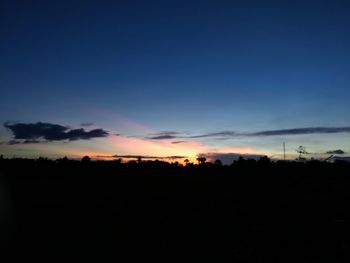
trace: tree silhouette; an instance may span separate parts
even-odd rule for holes
[[[195,160],[197,160],[199,164],[204,164],[206,160],[206,158],[204,157],[199,157]]]
[[[119,158],[114,160],[113,159],[114,163],[118,163],[118,164],[122,163],[123,159],[121,158]]]
[[[216,159],[218,160],[215,160],[214,164],[218,166],[222,166],[222,161],[220,159]]]
[[[269,164],[271,161],[269,157],[268,156],[264,156],[262,157],[257,161],[261,164]]]
[[[65,157],[57,159],[56,162],[59,163],[67,163],[69,161],[67,157],[65,155]]]
[[[82,163],[89,163],[91,160],[92,159],[88,156],[84,156],[81,160]]]

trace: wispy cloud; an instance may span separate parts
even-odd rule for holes
[[[160,136],[147,137],[147,139],[157,140],[172,139],[178,138],[177,136],[169,135],[158,135]]]
[[[299,128],[289,129],[271,130],[263,131],[252,133],[246,135],[259,136],[266,136],[285,135],[289,135],[310,134],[319,134],[340,133],[349,133],[350,131],[350,127],[309,127],[307,128]]]
[[[154,133],[150,134],[146,139],[159,140],[170,139],[172,139],[179,138],[177,137],[181,134],[179,132],[171,131],[162,131],[164,132]]]
[[[186,143],[186,141],[182,141],[184,140],[180,141],[176,141],[170,142],[173,144],[177,144]]]
[[[88,131],[82,128],[78,129],[70,129],[69,127],[56,124],[40,122],[34,123],[15,123],[5,122],[4,127],[8,128],[13,134],[14,138],[7,143],[9,144],[30,143],[34,143],[56,141],[61,141],[88,140],[93,138],[106,137],[110,134],[108,131],[101,129],[95,129]]]
[[[346,133],[350,133],[350,125],[345,127],[311,127],[301,128],[283,129],[269,130],[265,130],[254,132],[223,131],[207,133],[195,135],[189,135],[178,132],[163,132],[151,134],[144,139],[158,140],[181,139],[189,139],[210,138],[214,138],[223,140],[234,137],[242,137],[244,136],[249,137],[272,136],[289,136],[296,135],[319,134]],[[184,142],[180,140],[173,143]]]
[[[255,132],[244,132],[228,131],[224,131],[191,136],[186,138],[194,138],[217,137],[225,137],[248,136],[288,136],[293,135],[316,134],[320,134],[343,133],[350,133],[350,127],[346,127],[312,127],[302,128],[284,129],[270,130],[266,130]]]
[[[220,132],[210,133],[205,134],[190,136],[187,137],[190,138],[199,138],[212,137],[216,137],[231,136],[229,137],[233,136],[241,135],[243,134],[240,134],[234,131],[224,131]]]

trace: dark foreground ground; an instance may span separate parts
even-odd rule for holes
[[[120,164],[116,162],[57,162],[25,160],[1,160],[0,165],[1,176],[0,181],[1,200],[0,205],[2,249],[1,256],[16,260],[40,259],[49,262],[55,259],[105,261],[109,259],[119,262],[141,262],[148,260],[161,262],[200,261],[223,262],[350,262],[350,166],[344,163],[332,164],[315,162],[305,164],[293,163],[243,162],[230,166],[209,165],[182,167],[162,163]]]

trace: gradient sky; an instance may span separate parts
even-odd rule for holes
[[[108,137],[74,140],[8,144],[15,134],[2,125],[0,129],[0,155],[34,157],[41,155],[51,157],[91,155],[119,155],[184,156],[193,157],[201,153],[239,153],[281,156],[282,142],[286,142],[288,154],[293,154],[299,145],[304,145],[312,153],[319,154],[338,149],[350,152],[349,131],[290,134],[280,133],[271,136],[251,135],[263,131],[322,127],[333,128],[350,127],[350,1],[317,1],[119,1],[2,1],[0,3],[0,122],[23,123],[27,124],[41,122],[63,125],[71,129],[80,128],[82,123],[93,123],[84,127],[85,131],[102,128],[110,133]],[[227,131],[242,133],[234,135],[190,137]],[[170,133],[175,138],[163,139],[150,138]]]

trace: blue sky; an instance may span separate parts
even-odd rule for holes
[[[93,128],[102,128],[126,137],[134,135],[144,139],[152,132],[174,131],[186,134],[200,134],[224,131],[251,132],[311,127],[349,127],[350,97],[350,3],[346,1],[48,1],[1,1],[0,8],[0,85],[1,93],[0,102],[0,122],[36,123],[44,122],[73,127],[85,122],[95,123]],[[201,138],[193,141],[202,145],[198,150],[219,151],[236,147],[248,147],[253,152],[271,154],[278,152],[283,141],[287,141],[291,152],[301,143],[319,152],[340,148],[350,152],[347,133],[276,136],[260,138],[244,137],[219,139],[215,138]],[[67,142],[52,142],[34,145],[1,145],[1,153],[19,154],[24,151],[31,155],[46,154],[69,154],[71,147],[82,153],[86,150],[92,152],[133,154],[137,145],[123,149],[116,144],[108,145],[110,138]],[[14,136],[9,129],[1,127],[0,134],[2,143]],[[144,148],[144,154],[151,154],[154,149]]]

